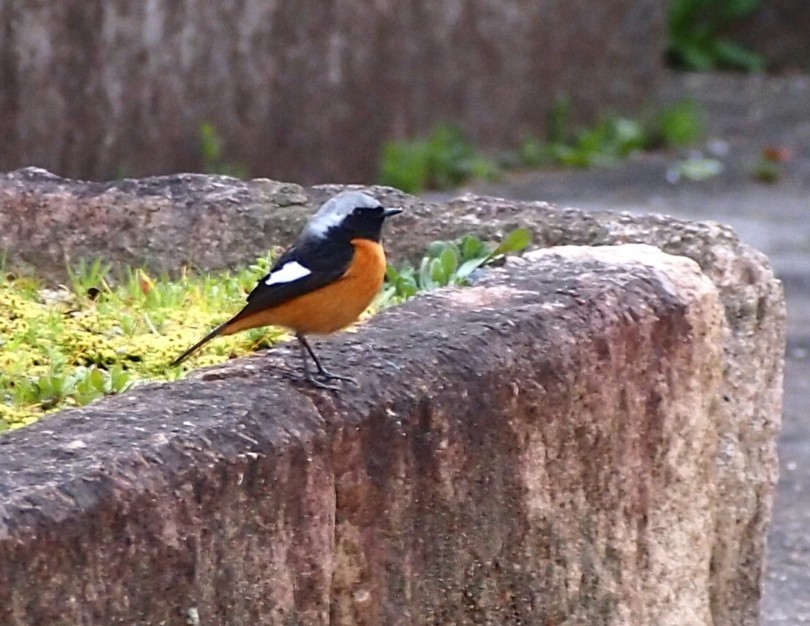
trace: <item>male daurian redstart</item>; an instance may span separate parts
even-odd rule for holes
[[[380,243],[382,225],[386,218],[402,212],[400,208],[384,208],[379,201],[363,193],[350,191],[338,194],[323,204],[306,225],[293,245],[283,253],[266,276],[260,279],[248,297],[246,306],[231,319],[216,328],[177,358],[171,366],[178,365],[207,342],[217,336],[268,325],[277,325],[293,331],[298,341],[306,380],[318,388],[337,389],[314,378],[307,361],[307,353],[314,362],[319,376],[326,380],[353,380],[327,372],[304,336],[308,334],[330,334],[352,324],[370,304],[381,288],[386,268],[385,254]]]

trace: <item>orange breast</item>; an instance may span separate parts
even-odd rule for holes
[[[222,334],[231,334],[238,331],[268,325],[278,325],[303,334],[329,334],[352,324],[370,304],[382,286],[386,265],[384,252],[381,244],[365,239],[353,239],[354,254],[349,268],[340,279],[319,289],[295,298],[276,307],[261,311],[240,320],[224,330]]]

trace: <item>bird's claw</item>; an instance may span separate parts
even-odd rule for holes
[[[330,385],[326,383],[319,381],[310,374],[305,375],[305,380],[312,386],[316,388],[331,391],[340,391],[341,387],[334,385]]]
[[[358,388],[360,387],[359,383],[356,379],[351,377],[334,374],[324,369],[317,373],[326,380],[336,380],[341,381],[352,384],[354,387]]]
[[[308,371],[305,372],[305,379],[313,386],[320,389],[335,391],[343,390],[341,386],[327,384],[327,383],[317,379],[316,375],[327,381],[335,380],[350,383],[359,389],[359,384],[357,380],[350,377],[333,374],[324,369],[319,371],[314,375]]]

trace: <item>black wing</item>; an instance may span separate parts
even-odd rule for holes
[[[298,242],[284,253],[276,262],[269,273],[260,279],[247,298],[247,304],[237,317],[241,318],[255,312],[277,306],[285,302],[325,286],[338,279],[349,269],[355,249],[349,242],[337,242],[321,239],[308,239]],[[268,285],[267,280],[276,272],[292,261],[309,270],[309,274],[296,280]]]
[[[237,315],[216,328],[173,361],[171,366],[177,366],[206,343],[223,332],[227,331],[229,325],[259,311],[274,307],[324,286],[340,278],[349,268],[355,250],[351,243],[312,239],[305,239],[298,242],[284,253],[273,266],[270,272],[260,280],[248,296],[246,305]],[[296,280],[268,285],[266,281],[276,272],[291,262],[297,262],[310,273]]]

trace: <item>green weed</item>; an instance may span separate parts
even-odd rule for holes
[[[206,121],[199,126],[199,139],[202,161],[202,170],[206,173],[224,175],[244,179],[248,177],[247,168],[243,165],[226,161],[223,157],[223,139],[213,124]]]
[[[746,71],[763,71],[764,63],[761,56],[722,36],[723,31],[734,22],[751,14],[761,6],[761,0],[670,0],[667,13],[668,41],[668,57],[671,63],[678,68],[695,71],[705,71],[718,68],[734,69]]]
[[[649,147],[682,147],[694,142],[701,136],[703,127],[700,110],[697,104],[691,100],[684,100],[666,107],[659,112],[650,130],[650,140]]]
[[[76,296],[83,297],[87,296],[94,297],[105,285],[105,280],[112,268],[110,264],[105,263],[102,259],[97,259],[91,262],[89,262],[84,259],[80,259],[76,265],[67,264],[67,270],[70,289]]]
[[[676,103],[643,120],[613,115],[605,117],[590,127],[571,128],[571,101],[566,95],[556,97],[549,116],[547,139],[527,136],[517,149],[502,155],[497,163],[481,155],[457,128],[445,125],[437,127],[429,137],[420,140],[387,143],[383,148],[380,164],[379,182],[413,194],[429,189],[447,189],[455,187],[469,179],[492,179],[504,170],[519,167],[587,167],[612,164],[636,151],[689,144],[699,137],[702,127],[700,110],[691,100]]]
[[[531,242],[531,233],[528,229],[520,228],[509,233],[500,244],[492,248],[477,237],[469,234],[456,241],[437,241],[430,244],[425,255],[417,267],[407,264],[398,269],[389,264],[386,274],[386,281],[382,291],[375,304],[378,309],[400,303],[422,291],[428,291],[450,285],[466,285],[474,272],[482,266],[492,263],[506,255],[523,251]]]
[[[573,139],[568,142],[540,140],[534,137],[527,137],[521,145],[518,152],[520,164],[530,167],[540,167],[554,165],[569,167],[586,167],[611,164],[625,157],[634,151],[642,149],[648,144],[649,138],[647,131],[640,122],[627,118],[615,116],[604,119],[591,128],[585,128],[573,133]]]
[[[770,184],[777,183],[783,174],[780,164],[767,159],[761,158],[754,165],[751,172],[752,177],[759,182]]]
[[[69,287],[47,288],[32,277],[16,277],[4,274],[0,289],[0,429],[28,424],[49,410],[85,404],[105,394],[117,393],[140,381],[178,377],[184,370],[168,370],[167,365],[178,353],[243,303],[245,295],[269,264],[264,257],[254,266],[235,273],[228,272],[212,275],[185,275],[172,280],[165,276],[154,278],[140,269],[125,269],[115,276],[109,265],[99,261],[78,263],[68,268]],[[196,360],[197,364],[210,364],[278,339],[283,333],[276,329],[264,329],[216,342]]]
[[[498,173],[498,168],[495,163],[477,151],[472,144],[458,128],[451,125],[440,125],[426,138],[400,142],[389,142],[383,146],[379,176],[381,184],[392,186],[410,193],[418,193],[428,189],[448,189],[456,186],[471,178],[479,179],[494,178]]]
[[[557,121],[551,134],[556,139],[542,140],[535,137],[527,137],[522,143],[512,164],[530,167],[560,166],[567,167],[588,167],[612,164],[637,151],[668,147],[679,147],[695,141],[701,133],[702,126],[700,111],[692,101],[683,101],[667,107],[644,121],[618,116],[609,116],[598,122],[594,126],[573,130],[561,128],[559,120],[567,117],[558,112],[554,116]]]

